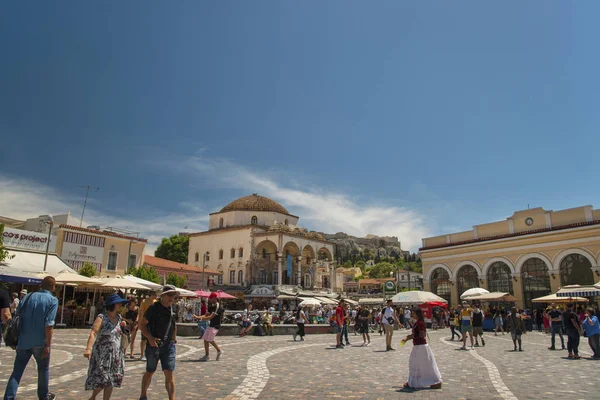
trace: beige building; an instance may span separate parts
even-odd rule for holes
[[[96,267],[96,274],[103,277],[113,277],[117,275],[125,275],[128,268],[137,267],[143,263],[143,254],[147,239],[129,236],[105,230],[85,228],[61,224],[57,232],[56,254],[76,271],[86,262],[89,262]]]
[[[493,222],[474,226],[472,230],[422,239],[420,253],[423,263],[424,287],[454,304],[458,303],[460,295],[469,288],[482,287],[491,291],[510,292],[518,299],[517,306],[532,308],[531,299],[556,292],[562,286],[573,284],[592,284],[600,279],[600,210],[594,210],[591,205],[566,210],[554,211],[537,208],[518,211],[504,221]]]
[[[218,276],[217,285],[241,286],[262,285],[272,285],[276,290],[286,286],[320,288],[329,287],[332,280],[334,245],[323,238],[320,234],[297,227],[299,217],[292,215],[280,204],[268,198],[254,194],[233,201],[218,212],[210,214],[209,228],[207,231],[190,234],[188,264],[212,269],[224,273]]]

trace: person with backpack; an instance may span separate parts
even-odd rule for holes
[[[215,340],[215,338],[220,328],[224,310],[218,301],[218,297],[216,293],[212,292],[209,297],[209,304],[207,314],[201,318],[209,321],[209,325],[202,338],[204,341],[205,355],[198,361],[205,362],[209,361],[209,345],[212,345],[217,351],[216,361],[219,361],[223,352],[219,347]]]
[[[567,344],[568,354],[568,358],[573,359],[579,359],[581,358],[578,353],[578,348],[580,340],[580,336],[584,334],[583,333],[579,323],[579,319],[578,315],[574,311],[574,305],[571,303],[567,305],[567,310],[563,314],[563,320],[568,338]]]
[[[525,326],[521,316],[517,312],[517,308],[513,307],[507,319],[507,331],[510,331],[514,347],[513,351],[517,351],[517,342],[518,344],[518,351],[523,351],[522,346],[522,341],[521,337],[525,332]]]
[[[477,304],[473,313],[472,325],[473,327],[473,335],[475,338],[475,347],[479,347],[478,337],[481,337],[482,346],[485,346],[485,342],[483,338],[483,324],[484,314],[479,305]]]
[[[26,295],[19,304],[15,318],[20,324],[13,370],[7,384],[4,396],[4,400],[14,400],[17,394],[20,381],[32,355],[37,363],[38,373],[38,384],[37,395],[38,399],[47,400],[56,399],[55,395],[48,391],[51,347],[56,314],[58,307],[58,300],[53,295],[56,283],[55,278],[47,275],[42,281],[40,291]]]

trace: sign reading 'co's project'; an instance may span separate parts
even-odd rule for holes
[[[46,251],[48,240],[48,234],[44,233],[28,231],[5,227],[3,234],[3,243],[5,247],[15,249],[29,250],[42,251]],[[56,236],[50,236],[50,243],[48,248],[48,252],[55,253],[57,238]]]

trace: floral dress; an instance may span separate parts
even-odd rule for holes
[[[121,321],[121,316],[117,314],[117,323],[113,324],[107,315],[99,315],[102,319],[102,323],[91,352],[88,374],[85,384],[85,390],[91,390],[108,387],[120,388],[124,374],[124,356],[121,347],[121,340],[123,333],[120,325]]]

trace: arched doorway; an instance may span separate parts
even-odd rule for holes
[[[591,263],[586,257],[580,254],[568,254],[561,262],[560,266],[561,286],[572,285],[576,284],[583,285],[594,285],[594,276]]]
[[[532,308],[532,304],[531,300],[535,298],[551,294],[550,280],[548,274],[548,267],[543,260],[536,258],[530,258],[522,265],[521,274],[523,285],[523,299],[525,307]]]
[[[450,277],[448,272],[443,268],[436,268],[431,275],[431,292],[443,298],[448,301],[448,304],[451,304],[451,292]]]
[[[499,261],[500,262],[495,262],[489,267],[488,274],[488,290],[491,292],[506,292],[514,294],[513,289],[513,284],[511,272],[510,268],[506,263]]]
[[[312,268],[312,265],[315,260],[315,251],[312,246],[306,245],[302,250],[302,264],[301,285],[305,288],[312,287],[312,283],[315,272]]]
[[[478,274],[476,268],[471,265],[463,265],[458,272],[457,277],[458,292],[459,298],[467,289],[475,288],[479,286],[478,278]]]
[[[249,273],[251,278],[246,278],[253,284],[265,284],[274,285],[278,284],[278,264],[277,245],[273,242],[269,240],[265,240],[256,245],[255,256],[252,261],[251,267]]]
[[[289,242],[284,245],[283,250],[284,264],[282,274],[282,284],[287,285],[295,285],[300,283],[300,277],[298,273],[298,258],[301,254],[300,249],[296,243],[292,242]]]

